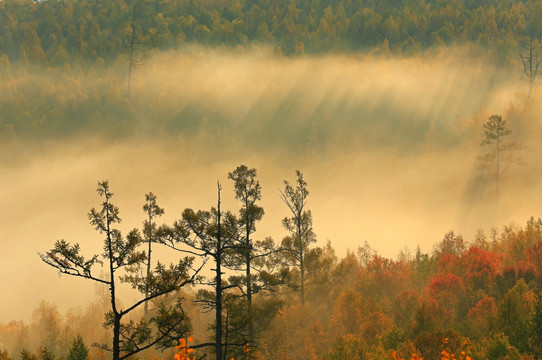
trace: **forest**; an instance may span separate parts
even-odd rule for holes
[[[166,51],[197,45],[218,49],[235,49],[236,53],[250,52],[254,47],[266,46],[265,57],[271,57],[337,54],[357,56],[431,56],[440,49],[455,46],[467,48],[469,57],[486,57],[493,64],[516,63],[522,46],[531,47],[540,38],[542,6],[539,1],[400,1],[365,1],[361,0],[321,1],[284,0],[278,1],[184,1],[116,0],[104,3],[96,0],[46,1],[0,1],[0,79],[5,95],[1,97],[0,132],[3,137],[22,136],[63,137],[86,131],[112,133],[117,136],[139,130],[138,100],[130,96],[130,82],[136,81],[138,68],[146,66],[156,51]],[[167,132],[191,131],[195,120],[180,122],[172,118],[166,125]],[[34,76],[44,73],[63,84],[46,86]],[[198,116],[197,109],[186,109],[183,118]]]
[[[0,183],[0,237],[3,245],[0,254],[0,295],[0,360],[192,360],[196,359],[359,360],[533,360],[542,358],[542,197],[538,179],[542,168],[539,67],[542,62],[542,0],[111,0],[0,0]]]
[[[84,60],[91,63],[108,62],[131,52],[134,39],[140,48],[169,50],[185,43],[196,43],[213,46],[246,47],[255,42],[274,44],[276,52],[287,55],[300,55],[304,53],[348,52],[367,51],[383,47],[396,54],[422,52],[432,47],[466,42],[477,44],[490,51],[499,61],[513,55],[518,42],[540,33],[541,2],[518,0],[480,1],[465,0],[443,1],[433,0],[399,1],[349,0],[319,1],[297,0],[238,0],[234,1],[214,0],[198,1],[188,0],[166,1],[136,0],[117,0],[105,3],[94,0],[68,1],[35,1],[20,0],[1,2],[0,54],[5,62],[44,62],[51,66],[62,66],[75,60]]]
[[[261,189],[256,170],[241,165],[227,174],[234,185],[234,194],[224,194],[219,183],[215,206],[208,210],[185,209],[180,219],[169,225],[158,222],[164,211],[153,192],[145,196],[143,227],[122,235],[118,229],[121,211],[114,204],[114,197],[107,181],[98,182],[97,194],[103,202],[89,212],[90,223],[104,239],[103,253],[85,257],[85,244],[56,241],[52,249],[40,251],[41,260],[63,273],[96,282],[96,299],[89,307],[71,310],[62,317],[54,304],[43,300],[33,311],[30,322],[14,321],[1,324],[2,360],[107,359],[109,350],[119,359],[203,358],[218,352],[217,359],[418,359],[538,359],[542,354],[542,221],[531,217],[523,226],[511,225],[489,232],[477,231],[471,242],[450,230],[428,252],[401,250],[395,260],[381,256],[367,242],[339,258],[330,242],[317,247],[309,201],[309,184],[299,170],[292,182],[285,180],[280,191],[284,204],[282,225],[288,234],[279,242],[255,236],[257,225],[266,212],[260,205]],[[139,291],[142,300],[132,305],[124,304],[115,294],[123,283]],[[236,198],[239,210],[231,212],[220,207],[226,196]],[[155,258],[159,246],[169,250],[164,260],[181,259],[169,266]],[[212,263],[208,271],[201,271],[207,260]]]

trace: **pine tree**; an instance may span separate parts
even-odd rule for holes
[[[303,174],[298,170],[296,171],[297,179],[297,187],[292,187],[288,181],[284,181],[285,188],[280,193],[282,199],[292,213],[292,217],[285,217],[282,222],[283,226],[291,234],[282,239],[282,247],[285,251],[287,261],[293,266],[298,268],[300,273],[299,283],[300,299],[303,305],[305,301],[306,262],[310,244],[316,242],[316,237],[312,228],[312,215],[311,211],[306,209],[307,199],[309,193],[307,189],[307,183],[303,178]]]
[[[523,148],[523,145],[515,142],[507,142],[504,138],[510,135],[512,131],[506,127],[506,121],[502,119],[501,115],[494,114],[490,116],[488,120],[484,125],[484,131],[485,137],[481,144],[490,146],[491,150],[483,155],[480,160],[493,165],[489,167],[491,173],[490,177],[494,179],[496,183],[496,199],[498,200],[500,189],[500,181],[502,180],[502,176],[501,172],[503,163],[520,163],[520,161],[510,156],[511,155],[506,156],[505,151],[519,150]]]
[[[70,348],[67,360],[87,360],[88,358],[88,349],[84,343],[82,338],[81,336],[77,336],[74,340],[71,348]]]
[[[185,332],[189,322],[178,304],[174,306],[162,305],[150,319],[126,320],[129,314],[147,301],[160,298],[179,289],[185,285],[193,283],[197,272],[190,275],[193,258],[188,256],[180,260],[178,264],[167,267],[160,262],[148,276],[142,275],[148,258],[144,251],[139,251],[139,246],[145,243],[138,229],[133,229],[124,237],[116,227],[121,221],[118,208],[112,202],[113,194],[110,190],[108,181],[98,182],[97,192],[103,201],[99,209],[92,208],[88,215],[91,224],[104,238],[104,251],[101,255],[96,254],[89,258],[82,256],[79,243],[71,244],[64,240],[57,240],[53,249],[39,255],[44,262],[65,274],[91,280],[108,286],[111,309],[105,316],[104,326],[113,329],[112,346],[101,345],[102,349],[112,352],[113,360],[124,360],[141,351],[168,341],[168,334],[181,328]],[[119,282],[127,282],[145,296],[133,304],[124,308],[119,304],[117,294]],[[97,264],[102,264],[109,270],[105,278],[95,275],[95,269]],[[123,270],[124,276],[118,276]]]

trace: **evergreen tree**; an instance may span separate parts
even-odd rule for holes
[[[307,182],[303,179],[303,175],[298,169],[296,172],[297,177],[295,189],[288,181],[284,181],[284,190],[280,192],[281,198],[288,207],[292,215],[291,217],[285,217],[282,222],[283,226],[291,234],[282,239],[282,245],[287,263],[295,267],[299,270],[299,282],[300,300],[303,305],[305,301],[305,290],[307,259],[310,244],[316,242],[316,237],[312,228],[312,215],[311,211],[306,209],[307,199],[309,193],[307,189]]]
[[[67,359],[68,360],[88,360],[88,349],[84,343],[82,337],[78,335],[74,340],[69,352]]]
[[[223,310],[226,290],[232,288],[223,277],[226,257],[229,251],[239,248],[239,227],[236,217],[230,212],[221,210],[221,184],[217,182],[218,190],[217,208],[212,207],[210,211],[187,209],[183,210],[182,219],[175,222],[174,227],[162,226],[158,233],[163,243],[182,252],[186,251],[199,257],[205,262],[209,257],[213,260],[215,265],[213,269],[214,279],[203,282],[213,290],[202,289],[198,290],[198,302],[203,305],[204,311],[215,311],[215,338],[213,343],[198,344],[192,347],[214,346],[216,360],[223,360],[225,342],[224,337],[224,323]],[[190,250],[182,249],[187,246]],[[236,344],[241,346],[244,344]]]
[[[519,163],[519,160],[505,155],[505,151],[512,151],[522,149],[522,145],[517,143],[505,141],[505,137],[509,136],[513,132],[508,128],[506,126],[506,121],[502,119],[501,115],[494,114],[490,116],[488,120],[484,125],[484,131],[485,137],[481,144],[490,146],[491,150],[483,155],[480,159],[485,162],[492,165],[489,166],[490,176],[496,183],[496,199],[498,200],[500,189],[500,182],[502,179],[501,171],[503,163]]]
[[[139,352],[168,340],[168,334],[180,327],[186,330],[188,323],[180,306],[168,306],[164,304],[150,319],[142,319],[137,322],[131,318],[128,322],[125,318],[146,301],[159,298],[193,282],[197,272],[190,275],[193,258],[189,257],[180,260],[178,264],[167,267],[160,262],[149,276],[140,276],[147,259],[145,252],[137,250],[144,242],[138,230],[134,229],[125,236],[114,226],[121,222],[118,208],[111,201],[113,195],[106,180],[98,183],[97,193],[104,199],[99,210],[92,208],[88,215],[91,224],[101,234],[105,236],[103,253],[94,255],[90,258],[85,258],[80,251],[80,245],[76,243],[72,245],[64,240],[58,240],[50,251],[38,254],[45,263],[68,275],[91,280],[108,286],[111,309],[106,315],[104,326],[113,329],[112,346],[107,344],[101,345],[102,349],[112,352],[113,360],[121,360],[126,359]],[[119,304],[117,294],[119,281],[126,282],[146,296],[123,309]],[[97,264],[104,264],[108,269],[107,278],[102,278],[92,273]],[[124,269],[125,275],[120,278],[117,274]]]

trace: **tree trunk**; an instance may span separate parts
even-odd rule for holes
[[[121,321],[120,323],[121,318],[120,314],[119,314],[115,312],[114,316],[115,316],[113,328],[113,360],[119,360],[120,358],[120,327]]]
[[[251,252],[252,250],[250,242],[250,226],[248,216],[248,206],[246,206],[247,211],[246,228],[246,254],[245,258],[246,266],[247,290],[247,298],[249,318],[248,319],[248,333],[249,331],[248,339],[250,342],[254,342],[254,329],[252,315],[252,290],[251,267]]]
[[[129,63],[128,82],[127,97],[130,98],[131,84],[131,77],[133,69],[135,65],[134,54],[135,41],[136,31],[135,24],[136,26],[136,5],[134,2],[133,10],[131,26],[132,24],[132,30],[130,44],[130,54]]]
[[[150,276],[151,270],[151,256],[152,234],[152,217],[153,216],[149,215],[149,224],[148,243],[148,247],[147,268],[147,283],[148,281]],[[144,314],[146,318],[148,311],[148,301],[145,301],[144,306]],[[145,293],[145,297],[149,296],[148,290],[146,290]]]
[[[216,332],[215,336],[216,356],[216,360],[223,360],[222,357],[222,292],[221,265],[222,255],[221,232],[221,221],[220,198],[220,193],[221,187],[218,183],[218,195],[217,218],[217,247],[215,259],[216,265]]]
[[[106,231],[107,235],[107,243],[109,259],[110,281],[110,292],[112,311],[114,315],[113,332],[113,360],[120,360],[120,324],[121,316],[117,310],[116,305],[116,290],[115,288],[114,265],[112,244],[110,224],[109,201],[109,197],[106,193],[106,223],[107,227]]]
[[[300,213],[297,217],[298,236],[299,248],[299,253],[300,275],[300,292],[301,304],[305,303],[304,280],[304,271],[305,273],[304,264],[303,243],[302,244],[301,222],[301,218],[302,214]]]

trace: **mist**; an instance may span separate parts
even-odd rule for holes
[[[0,283],[8,296],[0,297],[0,321],[26,319],[42,298],[57,304],[61,311],[88,304],[94,299],[94,284],[63,276],[40,261],[37,253],[50,249],[57,238],[80,243],[84,254],[100,253],[103,239],[88,225],[87,212],[101,202],[95,191],[97,181],[108,179],[120,210],[122,232],[142,226],[144,195],[152,190],[166,213],[158,222],[172,223],[185,208],[208,209],[216,204],[217,180],[223,184],[223,207],[236,212],[240,206],[233,197],[233,187],[226,175],[241,163],[257,169],[262,188],[264,217],[257,229],[256,237],[270,236],[279,242],[286,233],[280,222],[289,212],[278,196],[284,180],[294,181],[295,169],[302,170],[308,183],[309,200],[319,247],[329,240],[340,257],[367,241],[379,254],[393,258],[405,246],[413,250],[419,245],[427,253],[450,229],[472,241],[477,228],[487,230],[514,222],[522,224],[531,216],[538,217],[542,202],[540,144],[535,135],[540,132],[538,93],[527,99],[527,83],[521,80],[520,67],[513,64],[496,65],[488,59],[468,57],[468,50],[448,49],[418,57],[333,56],[286,58],[276,56],[267,48],[257,48],[241,53],[230,50],[213,50],[191,46],[180,52],[155,53],[135,70],[129,104],[134,120],[123,136],[108,136],[89,130],[58,140],[16,139],[2,143],[0,228],[2,240]],[[517,154],[526,165],[508,164],[504,169],[501,196],[496,206],[494,183],[483,179],[477,169],[483,134],[482,124],[493,114],[502,114],[513,132],[511,137],[527,146]],[[81,75],[75,70],[62,76],[38,71],[30,75],[35,85],[57,87],[64,79],[82,77],[82,82],[72,81],[78,89],[99,88],[90,75]],[[107,90],[117,94],[125,89],[124,77],[111,80],[116,87]]]

